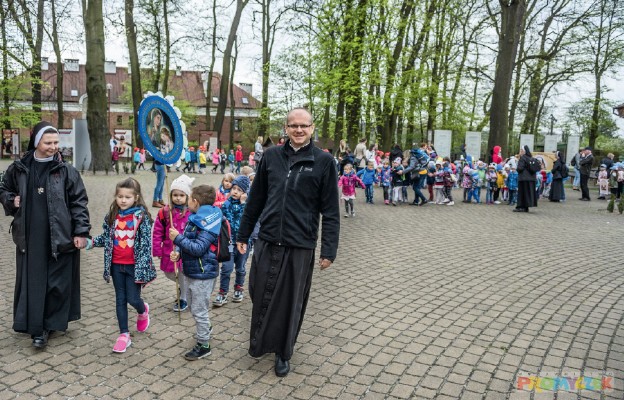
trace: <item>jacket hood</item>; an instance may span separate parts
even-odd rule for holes
[[[494,146],[493,149],[493,153],[496,154],[500,153],[501,149],[501,147],[499,146]]]
[[[222,214],[221,210],[217,207],[210,205],[204,205],[199,208],[197,212],[189,216],[189,221],[195,225],[200,229],[214,234],[219,235],[220,230],[221,226]]]

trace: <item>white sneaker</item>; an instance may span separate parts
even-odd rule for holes
[[[445,203],[445,204],[450,202],[451,201],[447,198],[445,199],[444,199],[443,203]]]
[[[453,206],[455,204],[454,201],[451,201],[446,204],[448,206]]]
[[[349,217],[349,213],[345,213],[344,217]]]

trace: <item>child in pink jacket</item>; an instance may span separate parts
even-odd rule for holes
[[[173,221],[173,227],[180,232],[183,232],[189,217],[191,213],[187,206],[191,191],[194,178],[191,178],[186,175],[181,175],[172,182],[170,196],[170,204],[160,209],[154,222],[154,226],[152,234],[152,252],[154,257],[160,258],[160,268],[168,279],[175,281],[176,277],[175,264],[170,259],[170,255],[174,248],[174,244],[169,238],[169,228],[171,228],[171,221]],[[181,264],[179,261],[177,266],[180,291],[180,304],[174,303],[173,310],[177,312],[181,312],[186,310],[188,306],[187,299],[188,285],[185,277],[181,270]]]
[[[345,202],[345,217],[355,217],[354,206],[354,200],[356,196],[355,188],[359,184],[361,188],[364,188],[365,186],[361,179],[353,172],[353,168],[351,164],[346,164],[344,167],[344,173],[340,178],[338,182],[338,186],[342,188],[342,193],[341,197]]]

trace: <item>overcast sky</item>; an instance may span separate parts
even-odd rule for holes
[[[259,39],[254,37],[254,32],[252,31],[251,6],[247,6],[243,14],[243,18],[239,27],[238,33],[240,45],[234,80],[235,83],[253,83],[253,93],[254,97],[260,97],[261,83],[261,66],[260,62],[261,48]],[[555,99],[551,98],[556,104],[560,104],[555,113],[555,117],[562,121],[565,119],[566,106],[584,97],[592,96],[594,83],[589,76],[584,80],[578,80],[568,87],[560,87]],[[125,36],[117,34],[111,26],[106,27],[106,59],[110,61],[116,61],[118,66],[128,66],[128,53]],[[616,77],[608,78],[603,81],[608,90],[603,96],[612,101],[613,106],[624,103],[624,70]],[[185,70],[197,70],[197,56],[205,49],[190,48],[180,50],[188,55],[170,60],[172,69],[179,65]],[[85,63],[84,45],[71,45],[63,54],[63,58],[78,58],[81,63]],[[276,42],[272,57],[275,59],[280,50],[288,45],[290,36],[282,34]],[[228,29],[220,29],[220,34],[225,37],[229,29],[229,18],[220,18],[220,23]],[[620,129],[620,135],[624,136],[624,118],[617,118],[617,122]],[[51,60],[55,59],[50,47],[43,49],[43,56],[48,56]],[[215,68],[218,73],[222,71],[222,60],[218,58]],[[118,7],[110,3],[108,7],[116,12],[120,12]],[[76,2],[76,15],[80,16],[80,5]],[[190,21],[190,25],[201,23],[201,21]],[[197,0],[188,0],[192,3]],[[204,55],[208,54],[207,48]]]

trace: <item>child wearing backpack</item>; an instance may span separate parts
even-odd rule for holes
[[[213,303],[213,307],[220,307],[228,302],[228,295],[230,283],[230,278],[233,268],[236,271],[234,289],[234,293],[232,299],[234,303],[242,302],[244,295],[243,290],[246,273],[245,265],[247,260],[250,246],[248,244],[246,253],[242,254],[231,244],[236,243],[236,237],[241,218],[245,209],[247,195],[250,185],[250,181],[247,176],[243,175],[237,177],[233,180],[230,195],[221,208],[223,215],[230,225],[230,244],[229,249],[230,255],[230,259],[221,263],[220,282],[220,286],[219,293]]]
[[[196,332],[197,344],[184,357],[190,361],[198,360],[211,354],[210,341],[212,327],[209,316],[209,302],[219,270],[216,252],[221,229],[222,211],[214,205],[216,194],[214,187],[207,185],[200,185],[192,189],[188,205],[191,214],[182,234],[175,227],[169,228],[169,237],[176,247],[170,254],[170,259],[175,262],[181,259],[183,272],[188,282],[188,301],[192,315],[196,323]]]
[[[177,265],[169,259],[174,246],[168,235],[169,228],[172,226],[171,221],[173,221],[173,227],[179,231],[183,231],[190,215],[188,207],[188,200],[190,196],[192,188],[192,184],[195,178],[191,178],[186,175],[181,175],[172,182],[170,194],[170,204],[160,209],[155,220],[152,235],[152,248],[153,256],[160,259],[160,268],[164,273],[166,277],[172,281],[176,282],[176,271],[180,289],[179,298],[180,302],[175,301],[173,307],[173,311],[178,312],[182,312],[186,310],[188,306],[187,299],[188,284],[183,273],[181,273],[181,265]]]
[[[393,161],[391,174],[392,194],[392,203],[395,207],[399,201],[403,201],[403,195],[402,191],[404,186],[403,183],[405,178],[403,174],[398,172],[403,170],[402,160],[399,156]]]
[[[367,167],[357,172],[356,174],[363,182],[365,186],[366,203],[374,204],[373,199],[374,193],[373,184],[378,182],[376,172],[373,161],[368,161]]]
[[[344,165],[343,174],[340,178],[338,182],[338,186],[342,188],[342,193],[340,198],[344,200],[345,208],[345,217],[355,217],[354,206],[354,201],[356,197],[356,193],[355,188],[359,185],[364,188],[364,184],[360,178],[353,172],[353,168],[351,164]]]

